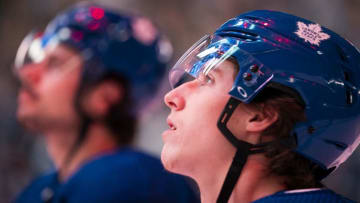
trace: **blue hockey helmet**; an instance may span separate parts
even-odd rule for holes
[[[360,53],[351,43],[332,31],[318,24],[302,18],[284,13],[272,11],[260,10],[242,14],[228,21],[216,30],[214,34],[204,37],[186,52],[172,69],[169,76],[171,85],[176,86],[182,82],[184,73],[195,78],[205,75],[217,67],[224,61],[230,57],[236,60],[239,66],[239,71],[231,89],[228,90],[231,97],[248,104],[269,84],[279,84],[290,88],[299,94],[305,104],[306,122],[298,123],[294,129],[297,145],[295,151],[317,164],[326,170],[331,171],[336,168],[350,156],[360,142]],[[234,144],[232,138],[226,138]]]
[[[143,110],[150,102],[159,88],[162,79],[166,71],[166,64],[170,60],[172,53],[172,46],[168,41],[147,18],[139,16],[118,13],[92,3],[82,2],[58,15],[51,21],[43,32],[31,32],[23,41],[18,51],[15,61],[15,68],[17,71],[29,63],[40,63],[44,58],[48,50],[60,44],[68,45],[78,51],[84,59],[84,69],[82,78],[82,82],[92,83],[101,80],[105,75],[112,74],[118,75],[126,79],[129,84],[130,93],[135,108],[130,111],[136,114]]]

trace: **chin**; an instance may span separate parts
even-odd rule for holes
[[[37,123],[32,120],[34,119],[25,118],[21,118],[23,119],[19,119],[20,122],[23,127],[26,128],[27,131],[37,133],[37,132],[41,132],[39,125],[37,125]]]
[[[180,152],[182,151],[174,147],[170,147],[165,144],[162,150],[161,155],[161,160],[164,167],[167,171],[178,174],[188,176],[189,174],[187,173],[189,169],[190,168],[186,167],[186,160],[182,159],[184,158]]]
[[[35,111],[35,108],[32,108],[27,105],[22,105],[18,104],[17,110],[16,113],[17,119],[20,121],[25,120],[30,117],[32,117]]]
[[[37,119],[31,114],[27,112],[17,110],[17,118],[20,124],[29,131],[32,132],[38,132],[39,130],[39,126],[38,126],[36,121]]]
[[[17,120],[23,125],[26,126],[27,120],[31,120],[28,118],[31,116],[27,115],[29,114],[25,112],[18,109],[16,113]]]
[[[161,161],[165,169],[169,171],[174,173],[178,173],[176,169],[177,168],[176,165],[177,165],[176,162],[178,162],[176,157],[176,153],[174,149],[175,148],[170,148],[165,144],[162,150],[161,155]]]

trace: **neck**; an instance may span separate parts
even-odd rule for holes
[[[250,155],[246,163],[236,184],[228,203],[245,203],[252,202],[263,197],[270,195],[274,193],[286,189],[281,183],[281,178],[277,177],[269,176],[266,171],[265,158],[260,154],[255,155]],[[209,173],[207,174],[203,173],[197,177],[194,177],[199,186],[201,194],[201,199],[203,203],[217,202],[216,201],[222,187],[226,175],[229,169],[231,161],[227,164],[221,164],[225,167],[218,168],[216,173]],[[207,171],[214,171],[214,168],[208,168]],[[214,174],[219,174],[221,175],[214,176]]]
[[[69,163],[66,163],[69,155],[68,154],[72,148],[78,135],[78,132],[60,131],[53,132],[49,132],[45,133],[45,140],[48,152],[56,167],[59,172],[59,181],[65,181],[75,172],[86,162],[94,158],[99,155],[116,149],[118,145],[112,137],[110,131],[103,125],[98,123],[94,123],[90,125],[85,139],[79,148],[75,153]]]

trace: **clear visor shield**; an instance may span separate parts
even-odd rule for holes
[[[242,42],[231,37],[211,36],[205,36],[191,47],[179,60],[175,65],[170,72],[169,77],[171,87],[174,88],[190,80],[197,79],[201,82],[205,82],[206,76],[213,70],[221,66],[224,61],[229,60],[234,63],[236,63],[238,73],[231,90],[229,90],[230,95],[234,96],[242,101],[246,102],[272,78],[271,70],[266,68],[263,64],[258,61],[249,53],[240,48]]]
[[[58,35],[54,35],[46,37],[45,39],[42,32],[34,31],[32,31],[26,36],[20,45],[16,55],[15,60],[14,67],[16,72],[30,64],[38,64],[44,61],[44,60],[49,53],[56,49],[56,48],[59,44],[60,40]]]
[[[35,72],[34,70],[49,71],[56,71],[60,77],[61,73],[71,72],[72,67],[79,67],[81,60],[80,56],[77,52],[65,45],[59,42],[62,41],[58,35],[54,35],[50,36],[45,39],[41,32],[37,32],[33,31],[26,36],[19,47],[16,55],[14,64],[13,69],[15,75],[21,82],[22,86],[29,87],[30,74],[26,74],[24,73]]]
[[[42,46],[42,34],[39,32],[33,31],[26,36],[20,45],[17,52],[15,59],[14,68],[15,68],[15,72],[19,72],[17,71],[25,66],[25,65],[42,61],[44,57],[44,52]]]
[[[202,38],[189,49],[178,61],[172,69],[169,76],[170,84],[173,89],[180,85],[186,82],[194,79],[203,80],[208,73],[219,65],[237,51],[240,49],[235,45],[221,46],[221,43],[212,44],[213,38],[212,36],[207,35]]]

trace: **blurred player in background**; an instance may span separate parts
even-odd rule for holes
[[[172,69],[169,75],[171,85],[174,89],[165,96],[165,102],[171,110],[167,122],[170,129],[163,133],[164,146],[162,153],[162,162],[168,170],[194,178],[199,185],[202,202],[234,203],[253,202],[352,202],[322,185],[320,181],[334,170],[350,156],[360,142],[360,53],[353,45],[332,31],[308,20],[284,13],[271,11],[253,11],[239,16],[228,21],[215,31],[214,35],[206,36],[190,48]]]
[[[166,71],[166,66],[171,54],[171,45],[161,35],[149,20],[143,17],[120,14],[93,4],[83,2],[63,12],[50,22],[43,32],[33,32],[28,35],[20,46],[15,60],[15,71],[21,83],[18,99],[17,115],[22,124],[29,129],[41,133],[44,137],[48,151],[56,167],[55,171],[36,179],[18,197],[15,202],[127,202],[180,203],[197,202],[197,197],[183,177],[165,172],[159,160],[130,147],[134,137],[138,118],[154,98]]]

